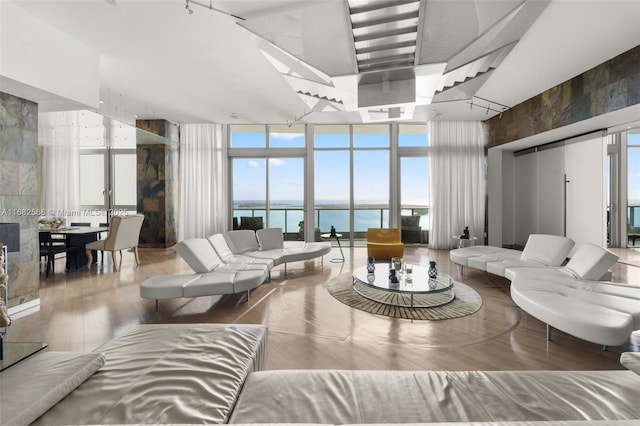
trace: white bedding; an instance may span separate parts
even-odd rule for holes
[[[97,350],[105,355],[105,365],[85,382],[36,421],[34,425],[119,424],[180,424],[225,423],[248,372],[264,368],[266,361],[267,328],[257,325],[187,324],[165,324],[161,325],[141,325],[125,335],[112,340]]]
[[[336,370],[283,370],[255,372],[249,375],[229,423],[267,423],[271,422],[343,424],[380,423],[463,422],[598,420],[640,420],[640,376],[630,371],[358,371]]]
[[[45,352],[25,360],[0,373],[0,424],[4,426],[15,425],[27,425],[36,419],[81,384],[104,364],[105,359],[103,355],[99,353]]]

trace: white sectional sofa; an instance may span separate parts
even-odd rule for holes
[[[523,310],[547,325],[547,340],[551,338],[551,327],[587,341],[607,346],[615,346],[623,344],[635,330],[640,330],[640,289],[604,281],[611,278],[610,268],[617,260],[617,256],[606,249],[590,243],[580,244],[567,263],[562,266],[574,243],[567,238],[547,235],[530,235],[523,252],[518,252],[514,250],[483,246],[469,247],[452,250],[449,258],[460,267],[467,266],[505,277],[511,281],[510,291],[513,301]]]
[[[584,371],[474,371],[266,370],[268,330],[262,325],[195,324],[138,325],[90,353],[46,352],[34,356],[0,373],[0,420],[3,425],[115,425],[130,424],[183,425],[231,423],[238,424],[381,424],[507,426],[582,425],[586,423],[604,425],[631,425],[640,422],[640,353],[623,353],[620,362],[630,370]]]
[[[574,242],[568,238],[553,235],[541,234],[531,234],[528,239],[523,251],[489,246],[470,246],[452,250],[450,254],[450,260],[458,266],[458,271],[462,275],[464,265],[477,269],[504,276],[504,270],[509,267],[524,266],[540,267],[549,266],[559,266],[563,263],[574,246]]]
[[[207,238],[197,238],[184,240],[173,247],[194,271],[194,274],[176,274],[155,276],[144,281],[140,287],[140,294],[143,298],[156,300],[156,310],[161,299],[218,295],[247,292],[263,283],[270,275],[272,268],[281,264],[285,264],[285,275],[287,263],[312,259],[323,256],[332,250],[329,242],[284,242],[281,228],[270,228],[257,230],[236,230],[223,234],[215,234]]]

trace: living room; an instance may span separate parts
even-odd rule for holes
[[[252,50],[236,80],[222,67],[213,92],[202,96],[178,81],[189,80],[189,71],[149,73],[158,63],[138,48],[142,64],[138,75],[116,82],[116,75],[132,71],[101,48],[98,34],[80,41],[81,26],[64,28],[65,13],[27,2],[2,2],[2,32],[0,176],[3,182],[0,207],[9,212],[0,222],[20,224],[20,251],[9,251],[9,312],[13,320],[6,336],[7,342],[46,342],[48,351],[90,352],[141,324],[262,324],[269,328],[267,369],[444,370],[622,370],[621,353],[638,352],[639,338],[635,332],[624,345],[605,348],[554,329],[548,341],[544,323],[520,309],[511,299],[509,279],[468,268],[461,277],[448,256],[466,225],[472,229],[475,244],[522,248],[531,234],[567,235],[578,244],[593,243],[608,248],[620,258],[611,269],[611,281],[626,287],[640,287],[639,257],[634,227],[640,224],[636,193],[640,89],[637,84],[640,34],[633,24],[640,7],[636,1],[616,2],[615,8],[596,1],[585,7],[556,0],[538,10],[523,33],[502,64],[530,71],[518,81],[496,69],[458,100],[446,100],[455,90],[441,90],[429,106],[416,102],[413,119],[397,122],[389,116],[378,122],[349,107],[346,99],[339,108],[319,90],[314,100],[291,87],[286,74],[262,57],[267,53],[292,67],[297,61],[253,38],[261,18],[283,13],[283,9],[213,2],[213,6],[191,2],[148,6],[159,22],[175,13],[178,30],[214,21]],[[338,301],[327,290],[335,280],[367,264],[366,232],[369,222],[400,229],[405,216],[420,216],[412,241],[405,243],[404,262],[428,266],[429,261],[481,295],[482,307],[472,315],[440,321],[410,320],[363,312]],[[246,293],[160,300],[158,304],[140,297],[140,284],[156,276],[193,273],[193,269],[171,247],[182,240],[229,232],[240,216],[262,217],[263,228],[282,227],[285,240],[331,243],[331,255],[273,267],[270,280]],[[90,269],[66,270],[65,259],[57,260],[55,272],[47,278],[37,253],[38,215],[25,217],[17,211],[70,211],[66,222],[91,220],[93,227],[106,220],[109,206],[147,217],[139,249],[140,263],[126,250],[116,262],[106,253]],[[129,167],[119,182],[132,201],[96,207],[94,202],[63,203],[61,188],[83,188],[96,183],[91,161],[78,165],[72,183],[53,177],[96,154],[89,135],[71,154],[55,160],[47,151],[81,126],[81,116],[96,121],[101,159],[111,149]],[[480,129],[474,163],[454,167],[438,161],[437,145],[448,131],[468,131],[468,126]],[[543,33],[567,34],[554,53],[540,53],[539,61],[559,55],[566,59],[562,72],[551,77],[522,59],[533,51],[517,52],[520,46],[542,49],[535,37]],[[145,7],[137,2],[103,2],[78,9],[84,18],[99,10],[113,23]],[[614,38],[607,24],[580,39],[575,28],[593,22],[595,10],[622,29]],[[161,152],[166,191],[139,190],[159,176],[157,164],[144,160]],[[257,80],[238,82],[259,56],[266,87],[259,87]],[[553,27],[571,8],[585,22]],[[318,83],[319,70],[304,62],[296,72]],[[458,178],[468,189],[457,204],[448,200]],[[37,55],[45,56],[55,64],[47,76]],[[36,28],[47,42],[35,41],[23,28]],[[215,147],[213,151],[197,151],[187,152],[199,142]],[[300,12],[306,24],[304,7],[289,5],[284,12]],[[189,49],[205,51],[211,46],[195,44]],[[523,91],[517,87],[530,78],[531,87]],[[341,242],[328,232],[335,224]],[[44,164],[59,166],[49,176]],[[169,213],[159,218],[157,202]],[[101,215],[82,215],[95,207]],[[446,183],[435,181],[451,172]],[[34,55],[23,55],[26,44]],[[54,121],[64,112],[67,121]],[[509,85],[502,92],[489,89]],[[341,87],[334,75],[331,85]]]

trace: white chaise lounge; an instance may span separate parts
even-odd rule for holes
[[[236,255],[248,256],[260,259],[270,259],[274,261],[274,266],[284,264],[286,273],[286,265],[289,263],[311,259],[319,257],[323,263],[323,256],[331,252],[331,244],[327,242],[315,242],[283,241],[283,234],[281,228],[267,228],[265,229],[260,229],[254,232],[250,230],[237,230],[231,231],[225,234],[225,238],[231,251]]]
[[[449,258],[459,266],[460,274],[464,265],[505,277],[511,281],[510,291],[513,300],[523,310],[547,325],[547,340],[551,338],[551,327],[587,341],[607,346],[622,345],[634,330],[640,330],[640,289],[604,281],[611,278],[610,268],[617,262],[617,256],[608,250],[597,245],[586,243],[580,244],[565,266],[561,266],[573,246],[573,242],[567,238],[547,235],[531,235],[522,253],[513,250],[486,246],[469,247],[452,250]]]
[[[517,267],[507,269],[505,275],[511,282],[511,296],[515,303],[532,316],[544,322],[547,326],[547,339],[550,340],[551,326],[578,338],[605,346],[615,346],[623,344],[635,330],[640,330],[640,288],[625,286],[598,279],[611,276],[609,269],[617,261],[617,257],[608,250],[593,244],[583,243],[578,248],[568,263],[563,267],[543,268]]]
[[[256,231],[248,230],[231,231],[226,234],[215,234],[207,238],[197,238],[184,240],[173,247],[193,270],[195,274],[181,274],[161,275],[149,278],[142,283],[140,289],[141,298],[156,299],[156,311],[159,307],[159,299],[165,299],[232,294],[247,292],[247,298],[250,290],[259,286],[270,276],[271,268],[284,263],[286,272],[286,263],[312,259],[323,256],[331,251],[331,245],[327,242],[310,243],[300,242],[284,242],[281,228],[269,228]]]
[[[450,255],[450,260],[457,265],[459,274],[463,273],[463,267],[467,266],[489,272],[497,275],[504,276],[504,270],[509,267],[524,266],[538,267],[559,266],[563,263],[574,246],[574,242],[570,238],[545,234],[531,234],[528,239],[523,251],[490,246],[472,246],[451,250]]]

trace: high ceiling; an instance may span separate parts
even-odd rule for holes
[[[640,0],[523,0],[277,0],[193,1],[176,0],[14,0],[20,8],[100,53],[100,101],[97,111],[129,123],[138,118],[159,118],[181,123],[207,122],[228,123],[352,123],[407,118],[416,122],[434,119],[457,120],[484,120],[617,55],[640,44]],[[3,81],[0,90],[26,95],[40,104],[40,111],[67,109],[71,104],[34,88],[14,87]]]

